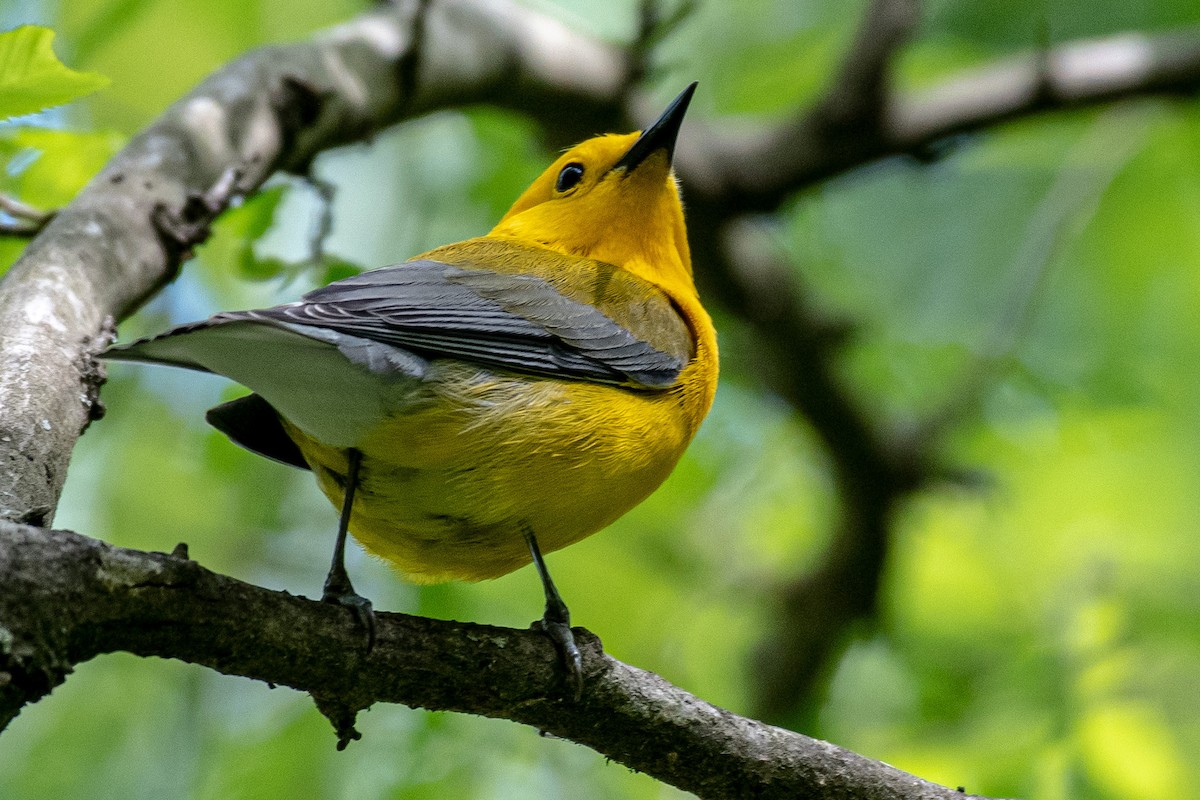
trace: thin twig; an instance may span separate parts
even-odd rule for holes
[[[0,193],[0,211],[5,213],[12,217],[26,220],[43,225],[53,217],[55,212],[51,211],[43,211],[33,207],[7,194]]]
[[[0,221],[0,236],[16,238],[31,238],[37,235],[44,226],[25,222],[8,222]]]
[[[0,236],[23,238],[31,238],[37,235],[54,216],[56,211],[43,211],[27,204],[7,194],[0,193],[0,212],[14,219],[10,221],[0,219]]]
[[[311,225],[308,260],[311,266],[315,268],[323,263],[325,256],[325,243],[331,233],[333,225],[333,204],[337,190],[337,185],[317,175],[311,169],[302,176],[306,183],[313,189],[317,196],[317,209]]]

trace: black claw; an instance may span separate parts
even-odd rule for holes
[[[566,681],[575,701],[579,701],[582,695],[583,679],[581,654],[578,648],[571,628],[568,623],[552,620],[544,617],[534,623],[533,627],[541,631],[552,641],[562,660],[566,673]]]
[[[376,619],[371,601],[353,591],[352,587],[330,587],[328,580],[322,598],[323,602],[340,605],[349,609],[357,622],[367,633],[367,645],[366,650],[368,654],[372,651],[376,640]]]

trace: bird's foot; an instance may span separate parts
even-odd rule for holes
[[[544,633],[553,643],[562,660],[566,672],[565,679],[575,701],[579,701],[582,694],[583,677],[581,655],[568,620],[551,619],[549,614],[534,622],[532,627]]]
[[[376,619],[371,601],[355,592],[348,579],[339,582],[332,573],[326,581],[322,598],[322,602],[343,606],[349,609],[360,626],[367,632],[367,644],[366,651],[368,655],[373,649],[376,638]]]

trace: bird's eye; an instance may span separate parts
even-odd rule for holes
[[[582,164],[572,162],[565,166],[558,175],[555,187],[557,192],[562,193],[574,188],[580,181],[584,174],[584,168]]]

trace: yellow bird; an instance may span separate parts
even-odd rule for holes
[[[581,685],[580,659],[566,610],[540,554],[572,544],[606,526],[647,497],[669,475],[710,408],[718,373],[716,333],[695,289],[680,197],[671,166],[675,140],[696,84],[692,83],[645,132],[592,138],[567,151],[529,187],[488,235],[441,247],[399,265],[369,271],[305,294],[300,301],[265,309],[225,313],[105,352],[104,358],[159,363],[224,374],[255,392],[210,410],[206,419],[242,447],[287,464],[312,470],[322,491],[341,512],[337,543],[322,599],[351,607],[373,638],[374,620],[370,602],[355,593],[342,562],[346,532],[418,583],[494,578],[535,562],[547,597],[541,626],[561,651],[577,695]]]

